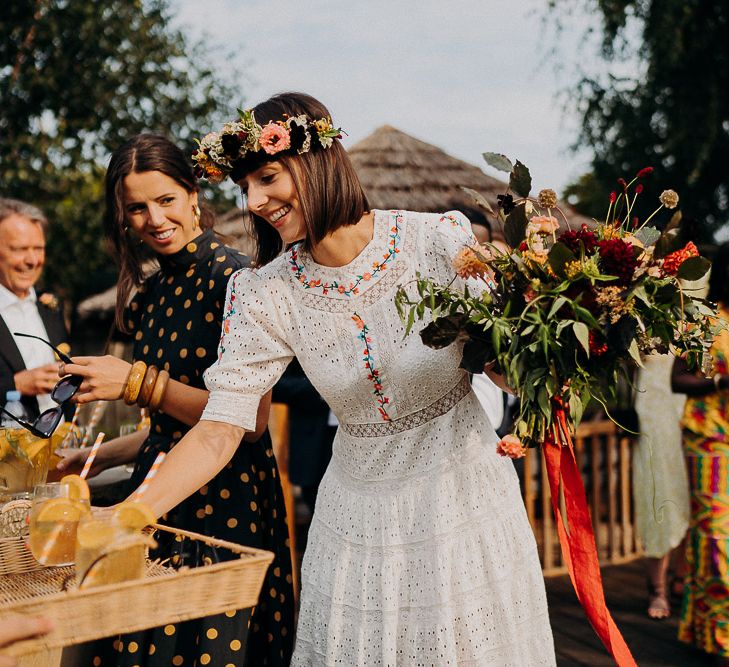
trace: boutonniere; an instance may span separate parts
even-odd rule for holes
[[[39,302],[43,305],[49,309],[54,311],[58,310],[59,306],[59,302],[57,297],[51,293],[47,292],[42,294],[38,298]]]

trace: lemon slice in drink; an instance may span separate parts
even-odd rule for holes
[[[109,523],[102,520],[88,520],[80,523],[77,532],[77,541],[79,546],[86,549],[99,549],[111,543],[114,536],[114,527]]]
[[[77,522],[84,512],[84,508],[79,503],[67,498],[54,498],[44,502],[39,511],[36,520],[39,522]]]
[[[90,492],[87,482],[79,475],[74,474],[70,475],[66,475],[60,480],[61,484],[65,484],[69,486],[69,496],[71,500],[82,501],[89,501],[90,497]]]
[[[141,530],[147,526],[156,523],[156,517],[148,506],[138,501],[129,501],[118,505],[114,510],[114,517],[118,523],[128,528],[135,530]]]

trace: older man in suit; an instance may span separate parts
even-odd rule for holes
[[[58,364],[51,349],[39,341],[12,336],[14,332],[31,334],[45,339],[57,346],[66,342],[67,333],[58,301],[51,295],[37,295],[34,286],[41,275],[45,260],[45,233],[48,223],[43,213],[34,206],[14,199],[0,198],[0,402],[4,405],[7,391],[15,389],[21,392],[23,403],[30,417],[35,418],[40,412],[56,405],[48,394],[58,380]]]

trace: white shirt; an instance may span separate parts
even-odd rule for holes
[[[48,334],[38,311],[36,291],[32,287],[27,297],[22,300],[4,286],[0,284],[0,315],[11,333],[18,332],[31,334],[48,340]],[[27,338],[12,336],[16,344],[27,369],[31,369],[56,362],[53,350],[42,342]],[[37,395],[40,412],[57,405],[48,394]]]

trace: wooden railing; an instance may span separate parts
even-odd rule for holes
[[[578,427],[575,439],[575,455],[585,488],[601,565],[627,562],[640,556],[635,530],[631,477],[631,438],[621,433],[612,421],[584,422]],[[523,468],[519,470],[524,500],[529,520],[536,537],[544,575],[564,574],[567,570],[563,561],[551,506],[551,498],[544,460],[540,450],[531,450],[523,460]],[[564,517],[564,498],[560,492],[560,506]]]

